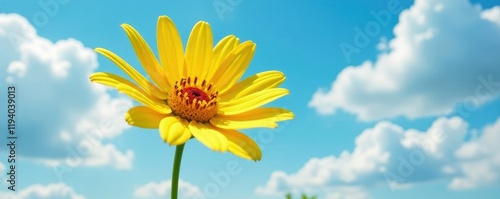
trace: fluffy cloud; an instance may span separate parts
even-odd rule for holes
[[[416,0],[412,6],[400,14],[398,23],[394,28],[394,37],[380,54],[374,63],[367,61],[358,66],[349,66],[340,72],[329,90],[319,89],[313,96],[308,106],[315,108],[320,114],[332,114],[339,109],[355,114],[362,120],[373,120],[403,116],[410,118],[441,115],[452,113],[455,107],[462,105],[469,110],[496,98],[500,93],[500,55],[500,16],[500,6],[485,10],[478,6],[473,5],[467,0]]]
[[[157,183],[158,182],[150,182],[135,189],[134,193],[134,197],[139,198],[161,198],[168,197],[171,193],[171,180],[165,181]],[[205,198],[202,193],[198,187],[186,182],[179,180],[179,198],[185,198],[192,199],[197,198],[195,199]]]
[[[500,176],[500,148],[499,144],[500,138],[500,119],[494,124],[484,128],[481,137],[475,138],[473,142],[466,143],[459,148],[455,153],[456,157],[460,159],[459,170],[462,171],[461,174],[453,179],[449,186],[453,189],[469,189],[488,184],[498,183]]]
[[[54,184],[42,185],[38,184],[32,185],[16,193],[4,192],[0,192],[0,198],[9,199],[44,199],[48,198],[55,199],[85,199],[85,197],[76,193],[73,189],[65,184],[61,183]]]
[[[496,6],[488,10],[486,10],[481,13],[481,17],[484,19],[488,20],[495,23],[500,26],[500,6]]]
[[[364,130],[355,140],[355,147],[352,152],[344,151],[339,155],[320,158],[312,158],[299,170],[295,173],[290,174],[280,171],[273,172],[265,185],[257,188],[256,193],[263,195],[280,195],[287,191],[324,193],[332,198],[366,198],[360,191],[367,187],[384,184],[393,189],[403,188],[422,182],[440,179],[446,179],[450,181],[449,186],[453,189],[467,189],[487,185],[492,185],[500,183],[500,128],[500,118],[492,125],[486,127],[479,132],[480,137],[474,138],[468,141],[464,141],[468,132],[468,123],[458,117],[451,118],[439,118],[424,132],[412,129],[405,130],[399,126],[388,122],[380,122],[372,128]],[[355,197],[351,193],[361,193]]]
[[[0,74],[0,80],[16,87],[17,129],[18,137],[22,139],[23,144],[19,146],[18,154],[54,166],[69,162],[68,157],[72,157],[73,166],[81,165],[88,166],[110,166],[120,169],[131,168],[134,153],[129,149],[124,153],[111,144],[103,144],[102,141],[119,135],[128,127],[123,118],[124,112],[132,105],[131,101],[123,97],[111,97],[104,87],[93,85],[89,82],[88,76],[98,67],[96,54],[77,40],[71,38],[53,42],[36,34],[36,30],[25,18],[16,14],[0,14],[0,66],[6,66]],[[5,121],[5,114],[0,116]]]

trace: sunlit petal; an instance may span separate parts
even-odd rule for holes
[[[174,116],[170,117],[166,117],[162,119],[159,125],[160,127],[159,126],[160,135],[163,140],[171,145],[178,145],[183,144],[190,139],[192,135],[188,127],[189,123],[185,120],[179,117],[175,117]]]

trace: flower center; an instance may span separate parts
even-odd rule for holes
[[[200,89],[195,87],[187,87],[181,90],[189,95],[187,95],[191,103],[194,99],[196,99],[199,101],[210,101],[210,99],[206,93]]]
[[[200,82],[197,77],[193,78],[189,77],[187,78],[183,78],[179,81],[176,81],[175,86],[171,90],[168,97],[167,103],[171,108],[174,114],[183,118],[189,121],[207,122],[216,115],[217,111],[217,100],[218,92],[214,91],[212,84],[207,84],[206,79]]]

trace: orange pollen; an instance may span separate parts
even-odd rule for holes
[[[187,78],[183,78],[179,81],[176,81],[174,86],[169,93],[167,103],[171,108],[174,114],[183,118],[189,121],[207,122],[216,115],[217,111],[217,99],[218,93],[211,84],[207,84],[207,80],[199,81],[197,77],[193,78],[189,77]]]

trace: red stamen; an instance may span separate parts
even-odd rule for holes
[[[206,101],[206,102],[210,101],[210,99],[208,95],[202,90],[198,88],[192,87],[188,87],[183,89],[182,90],[183,93],[187,93],[188,99],[189,97],[189,102],[192,103],[194,99],[197,99],[197,101]]]

